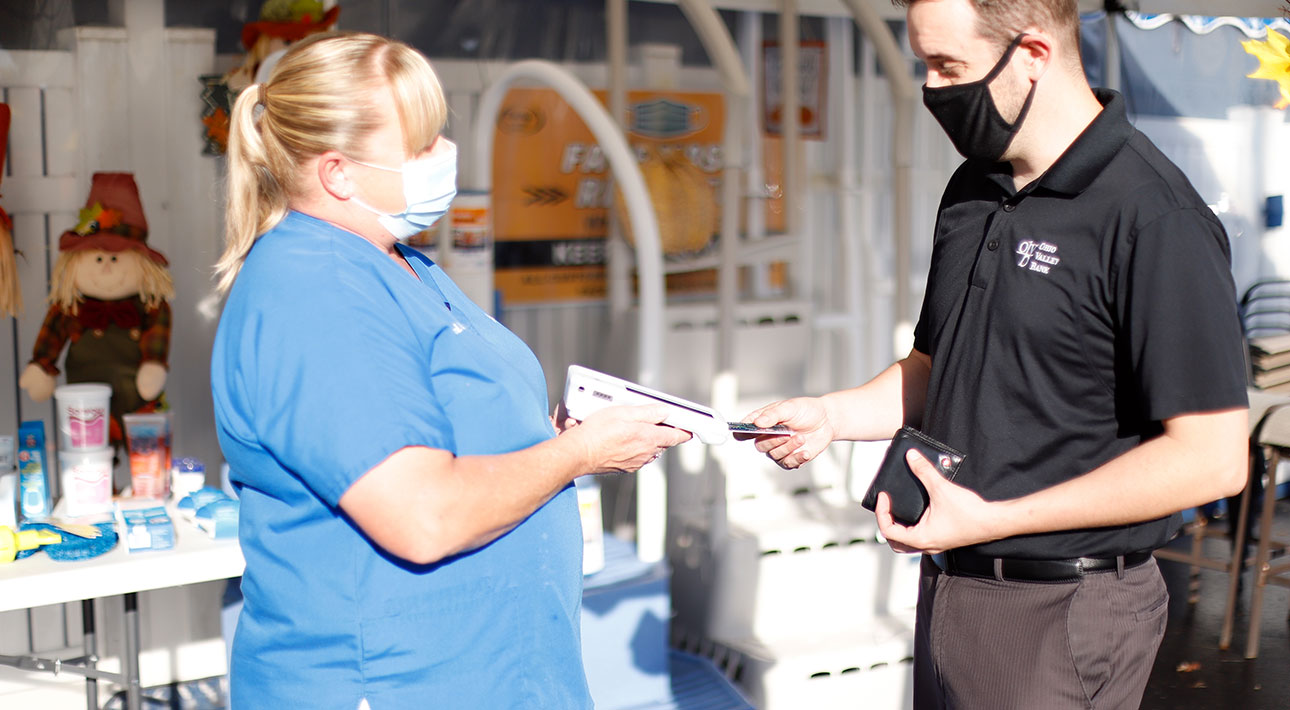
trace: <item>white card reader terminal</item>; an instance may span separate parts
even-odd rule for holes
[[[714,445],[725,443],[730,437],[731,431],[741,434],[789,434],[789,429],[781,425],[763,430],[740,422],[729,422],[713,409],[622,379],[578,365],[569,365],[564,395],[564,404],[569,416],[580,421],[604,407],[624,405],[664,404],[670,408],[663,423],[692,433],[705,444]]]

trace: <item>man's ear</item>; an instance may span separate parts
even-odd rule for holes
[[[348,162],[338,151],[330,150],[323,153],[318,160],[317,166],[319,181],[325,191],[333,197],[340,200],[348,200],[354,193],[354,185],[350,179],[346,170]]]
[[[1053,62],[1054,44],[1052,37],[1046,32],[1030,27],[1019,42],[1017,52],[1026,64],[1028,77],[1032,81],[1036,81],[1044,75]]]

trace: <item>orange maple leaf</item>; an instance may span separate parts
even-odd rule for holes
[[[97,217],[100,230],[108,230],[120,224],[122,219],[122,214],[119,210],[108,208],[104,208]]]
[[[221,146],[227,146],[230,126],[230,121],[228,113],[222,107],[217,109],[208,116],[202,118],[202,123],[206,126],[208,135],[217,143]]]

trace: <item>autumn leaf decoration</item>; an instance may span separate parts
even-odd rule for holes
[[[121,223],[122,213],[118,210],[106,208],[97,202],[90,206],[82,209],[78,213],[79,221],[73,231],[83,236],[87,236],[102,231],[110,231]]]
[[[1246,52],[1258,58],[1260,65],[1256,71],[1248,75],[1249,78],[1275,80],[1279,85],[1281,97],[1275,108],[1283,109],[1290,105],[1290,39],[1269,28],[1266,41],[1249,40],[1243,41],[1242,45]]]

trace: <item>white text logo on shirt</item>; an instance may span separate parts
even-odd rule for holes
[[[1028,269],[1043,274],[1048,274],[1052,268],[1057,266],[1060,262],[1057,245],[1044,241],[1024,240],[1017,246],[1016,253],[1018,257],[1017,267]]]

